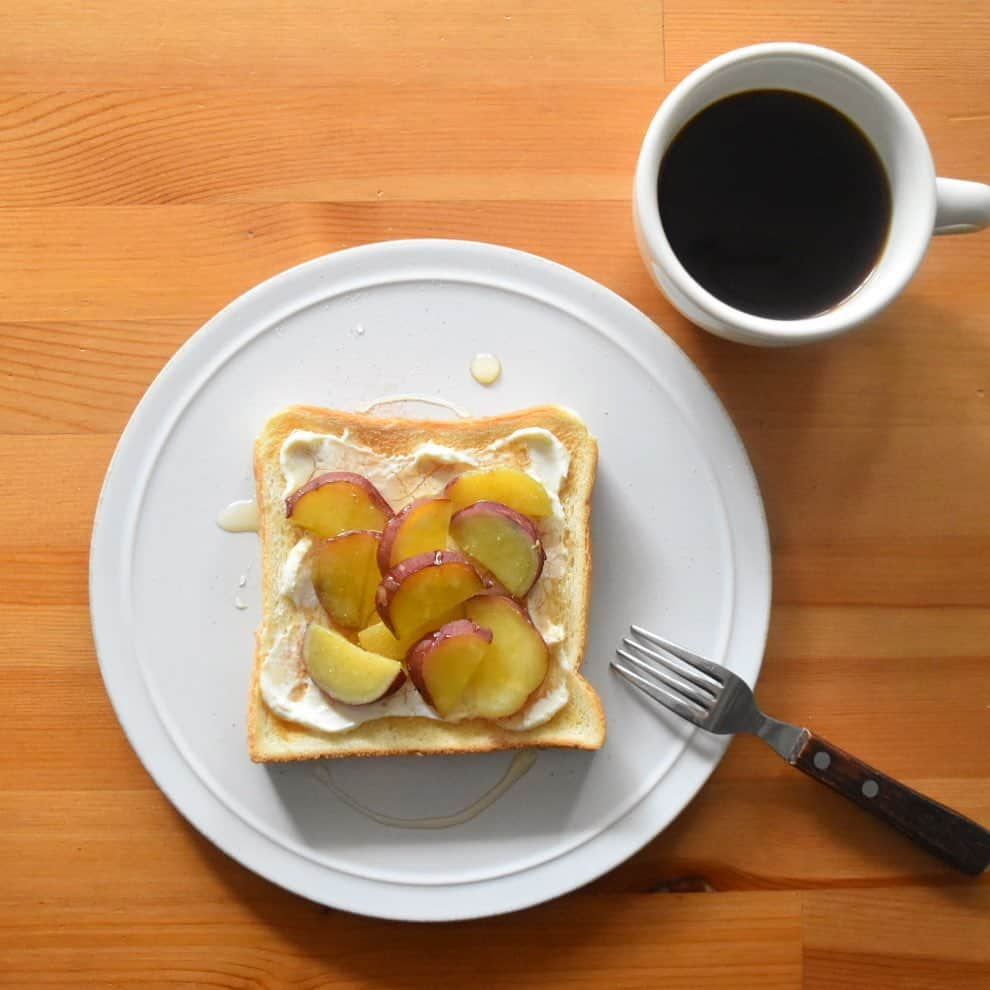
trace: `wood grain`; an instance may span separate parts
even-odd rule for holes
[[[976,887],[928,888],[879,893],[868,891],[822,891],[805,900],[804,921],[806,928],[804,960],[804,986],[813,990],[837,987],[864,988],[891,986],[913,990],[939,990],[946,987],[975,988],[986,987],[988,968],[986,949],[988,908],[990,901],[986,884]]]
[[[563,133],[555,122],[575,112],[575,89],[559,79],[540,87],[538,95],[527,85],[499,86],[488,78],[472,89],[472,118],[455,127],[465,97],[456,89],[377,84],[350,91],[335,87],[219,89],[209,91],[181,90],[11,95],[2,105],[4,145],[0,149],[0,179],[9,186],[8,204],[26,206],[224,203],[506,200],[510,201],[626,199],[628,184],[622,171],[639,140],[638,130],[655,105],[655,87],[615,87],[613,107],[603,101],[581,109],[581,124]],[[499,142],[500,127],[507,118],[527,134],[527,142]],[[462,175],[457,183],[445,183],[442,178],[456,168]],[[387,159],[372,149],[387,142]]]
[[[6,703],[0,766],[0,986],[432,988],[442,980],[496,987],[985,987],[990,977],[990,885],[961,878],[835,795],[801,777],[753,739],[737,739],[707,786],[669,829],[629,861],[575,894],[513,916],[448,926],[396,925],[325,910],[275,888],[222,855],[179,818],[130,750],[102,686],[87,618],[88,537],[103,474],[131,410],[167,359],[217,310],[251,285],[297,262],[341,247],[393,237],[448,236],[500,242],[550,257],[602,281],[659,322],[711,380],[740,430],[760,479],[774,544],[774,613],[759,698],[772,713],[807,725],[901,780],[985,824],[990,823],[990,512],[990,235],[937,239],[903,298],[856,335],[799,350],[765,353],[697,332],[655,290],[637,256],[628,193],[640,138],[663,93],[704,59],[744,43],[787,38],[827,44],[871,64],[900,91],[922,121],[941,175],[990,179],[990,8],[979,0],[895,0],[839,5],[820,0],[727,5],[710,0],[521,3],[293,0],[281,5],[224,0],[209,5],[23,0],[0,13],[0,463],[0,670]]]
[[[71,0],[27,0],[4,14],[8,40],[0,82],[6,89],[35,89],[46,79],[48,90],[118,88],[129,84],[151,89],[192,87],[202,89],[262,82],[302,88],[321,83],[338,86],[347,93],[360,90],[364,81],[387,75],[393,82],[441,89],[486,81],[500,85],[621,83],[630,75],[662,73],[662,6],[652,0],[631,0],[617,20],[611,7],[588,3],[574,7],[560,0],[544,0],[536,4],[504,3],[496,9],[484,0],[437,0],[428,11],[405,0],[376,0],[358,7],[338,0],[292,0],[276,5],[217,0],[206,18],[194,0],[176,0],[150,17],[141,5],[113,4],[89,12]]]

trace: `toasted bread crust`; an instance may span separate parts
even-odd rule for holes
[[[295,405],[272,417],[256,440],[254,458],[263,564],[263,615],[258,631],[248,710],[249,753],[256,762],[281,762],[326,757],[479,752],[534,747],[599,748],[604,740],[605,717],[598,695],[578,671],[585,647],[591,581],[590,504],[597,461],[597,444],[577,415],[558,406],[541,406],[493,417],[445,421],[383,417]],[[540,427],[552,432],[571,454],[571,466],[560,493],[567,530],[565,538],[572,563],[569,573],[556,584],[552,604],[567,632],[566,659],[570,669],[556,674],[567,679],[569,702],[547,724],[517,732],[480,718],[453,724],[419,717],[385,717],[368,721],[341,733],[324,733],[285,721],[270,711],[262,700],[259,683],[261,666],[277,631],[278,576],[286,554],[299,533],[285,517],[280,453],[283,442],[295,429],[339,435],[346,430],[351,441],[389,457],[409,452],[428,440],[462,450],[481,449],[495,440],[527,427]]]

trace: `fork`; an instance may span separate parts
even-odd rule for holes
[[[714,734],[754,733],[766,742],[790,764],[826,785],[895,828],[934,855],[967,874],[978,875],[990,864],[990,832],[970,819],[886,775],[807,729],[771,718],[761,711],[750,688],[737,674],[634,624],[611,665],[622,677],[645,694],[694,725]]]

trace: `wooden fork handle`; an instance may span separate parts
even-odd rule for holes
[[[884,774],[812,732],[805,730],[798,751],[789,762],[813,778],[825,784],[901,832],[928,851],[966,874],[979,875],[990,863],[990,831],[968,818]]]

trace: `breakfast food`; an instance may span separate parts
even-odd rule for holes
[[[331,698],[347,705],[366,705],[386,697],[400,688],[406,678],[402,662],[370,653],[353,644],[340,633],[312,622],[307,628],[303,642],[302,656],[310,678]]]
[[[409,504],[388,521],[382,534],[378,558],[379,569],[385,573],[402,561],[427,551],[446,549],[452,510],[451,499],[442,498],[419,499]]]
[[[331,620],[338,625],[351,629],[362,629],[375,611],[377,589],[381,580],[378,558],[382,534],[365,530],[353,530],[320,542],[314,546],[312,560],[312,580],[317,599]]]
[[[492,632],[466,619],[459,619],[443,626],[417,643],[406,658],[409,675],[425,701],[443,718],[451,717],[457,710],[493,640]]]
[[[285,514],[297,525],[318,535],[329,537],[357,529],[379,529],[393,514],[390,506],[369,480],[353,472],[326,472],[316,476],[287,496]]]
[[[295,405],[271,418],[255,444],[255,468],[263,560],[263,606],[250,693],[248,727],[250,755],[261,762],[355,755],[473,752],[530,747],[600,748],[604,738],[604,716],[597,695],[579,672],[585,645],[590,575],[589,514],[598,448],[582,422],[565,408],[546,406],[490,418],[441,421],[390,419]]]
[[[535,583],[542,569],[545,557],[537,528],[530,520],[507,505],[490,501],[480,501],[459,511],[451,520],[450,535],[470,559],[489,573],[512,595],[519,598],[524,597]]]
[[[384,576],[376,592],[377,615],[398,639],[413,639],[435,627],[437,620],[455,607],[483,591],[484,586],[477,570],[462,553],[444,550],[426,552],[400,562]]]

